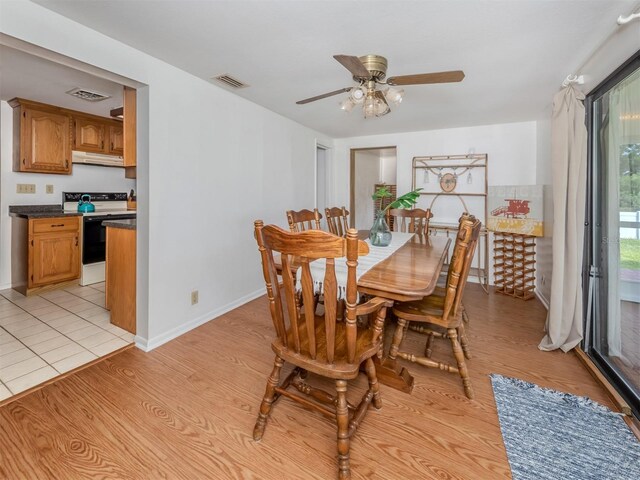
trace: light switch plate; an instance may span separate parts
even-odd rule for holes
[[[46,187],[46,193],[49,194],[53,194],[54,192],[54,185],[50,184],[47,184]]]
[[[198,296],[199,298],[198,290],[195,290],[191,292],[191,304],[194,305],[198,303],[199,300]]]
[[[34,184],[17,184],[16,191],[19,194],[36,193],[36,185]]]

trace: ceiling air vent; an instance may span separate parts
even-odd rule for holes
[[[249,86],[227,74],[224,74],[213,77],[213,80],[235,89],[245,88]]]
[[[86,89],[82,88],[75,88],[65,93],[73,96],[87,101],[94,102],[101,101],[111,97],[109,95],[103,94]]]

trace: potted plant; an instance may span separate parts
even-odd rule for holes
[[[369,237],[371,245],[376,246],[388,246],[391,241],[392,235],[386,220],[387,211],[391,209],[403,208],[412,208],[417,202],[422,188],[418,188],[401,196],[392,202],[383,209],[377,210],[373,225],[370,231]],[[375,201],[390,197],[391,193],[386,186],[384,186],[376,190],[371,198]]]

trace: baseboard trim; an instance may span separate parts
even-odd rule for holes
[[[4,290],[11,289],[11,283],[6,284],[0,285],[0,290]]]
[[[537,288],[533,290],[536,296],[546,309],[549,310],[549,301],[539,292]]]
[[[580,347],[576,347],[574,351],[577,357],[598,383],[602,386],[621,412],[625,415],[630,416],[632,415],[632,411],[630,407],[627,403],[601,372],[585,352]]]
[[[184,324],[174,328],[162,334],[149,339],[145,339],[140,337],[135,337],[135,343],[137,347],[146,352],[150,351],[182,335],[187,332],[204,324],[240,306],[265,294],[264,287],[250,293],[222,307],[216,309],[210,312],[200,316]]]

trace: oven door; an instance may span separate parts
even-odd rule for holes
[[[136,214],[125,214],[121,215],[105,215],[83,216],[83,241],[82,262],[84,266],[93,263],[104,262],[106,257],[106,229],[101,223],[106,220],[125,219],[136,219]]]

